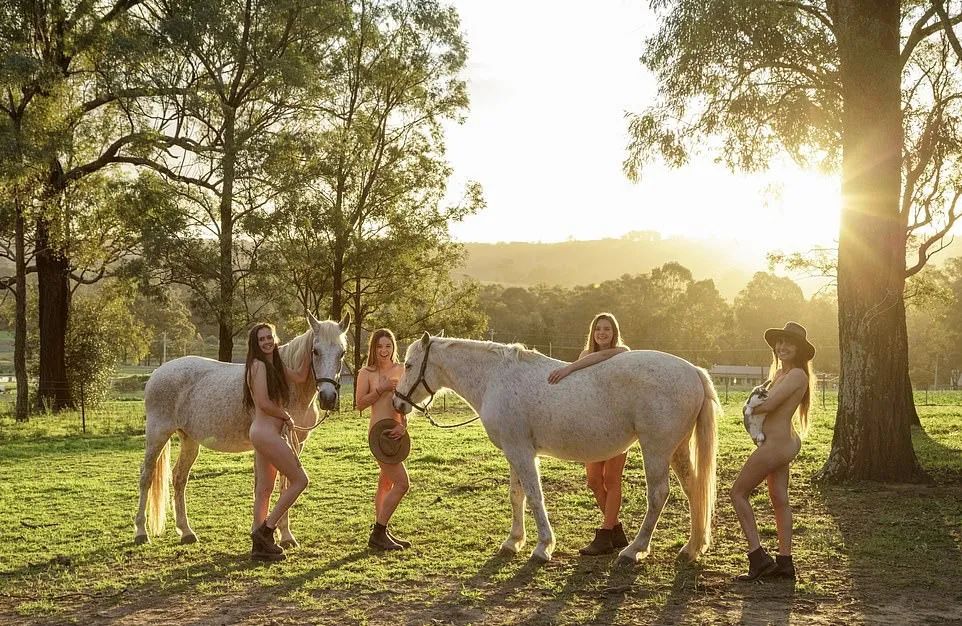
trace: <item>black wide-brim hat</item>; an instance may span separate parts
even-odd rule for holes
[[[410,451],[410,437],[406,431],[399,439],[392,439],[387,432],[400,424],[394,419],[387,418],[380,420],[373,425],[369,432],[369,445],[375,458],[386,464],[398,464],[403,462],[407,457]]]
[[[807,331],[803,326],[793,321],[788,321],[782,329],[775,328],[771,328],[765,331],[764,336],[766,341],[774,351],[776,342],[780,339],[786,339],[798,346],[800,352],[799,357],[806,361],[810,360],[815,356],[816,350],[814,346],[807,340]]]

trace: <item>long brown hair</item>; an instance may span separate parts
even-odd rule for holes
[[[391,359],[393,363],[398,363],[397,352],[397,342],[395,336],[392,331],[386,328],[381,328],[374,331],[369,338],[369,344],[366,364],[367,368],[376,369],[377,361],[377,344],[380,338],[384,337],[388,337],[392,344],[392,352]]]
[[[627,347],[621,339],[619,324],[613,314],[608,312],[603,312],[596,315],[591,322],[588,331],[586,342],[583,351],[591,353],[599,351],[601,349],[594,338],[594,331],[598,321],[604,319],[609,321],[612,327],[613,332],[612,336],[611,347]]]
[[[799,434],[803,437],[807,434],[809,426],[809,412],[811,403],[811,399],[814,394],[814,376],[811,358],[803,360],[799,358],[795,361],[790,363],[791,367],[788,369],[798,368],[803,370],[807,376],[807,387],[798,408],[799,422]],[[774,349],[772,349],[773,360],[770,368],[769,379],[774,380],[775,375],[779,368],[780,362]],[[802,346],[795,344],[797,349],[796,355],[802,350]],[[780,363],[784,367],[786,363]]]
[[[261,322],[251,327],[248,336],[248,347],[245,365],[244,405],[247,410],[253,409],[254,403],[250,387],[250,370],[255,359],[265,364],[268,393],[269,398],[281,407],[285,407],[289,403],[290,392],[286,377],[284,373],[284,365],[280,356],[276,330],[273,324]],[[274,338],[275,347],[270,362],[260,348],[258,341],[258,332],[264,328],[269,328]]]

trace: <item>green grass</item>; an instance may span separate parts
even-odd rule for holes
[[[834,487],[811,482],[830,448],[834,401],[816,407],[813,430],[792,470],[791,497],[795,512],[797,584],[743,585],[730,581],[744,566],[744,541],[725,493],[750,449],[734,394],[720,427],[719,496],[713,547],[697,566],[678,565],[674,556],[687,538],[688,510],[676,482],[654,537],[652,554],[635,568],[617,568],[610,557],[584,558],[577,554],[599,520],[580,466],[545,458],[542,463],[545,497],[558,542],[553,562],[539,567],[522,556],[512,559],[495,555],[510,526],[506,462],[477,424],[454,430],[434,429],[421,418],[412,417],[412,452],[407,464],[413,487],[392,521],[392,528],[415,544],[403,553],[376,555],[366,549],[377,469],[366,446],[366,418],[351,412],[338,413],[313,433],[302,458],[313,483],[294,509],[292,527],[301,544],[282,565],[261,565],[248,561],[252,455],[200,452],[188,489],[188,510],[200,543],[181,547],[171,517],[166,533],[144,547],[132,545],[138,471],[144,449],[142,402],[116,402],[87,415],[87,434],[81,433],[78,414],[37,417],[22,425],[0,417],[0,621],[22,622],[255,623],[647,623],[702,622],[873,621],[899,615],[898,599],[916,598],[908,617],[942,616],[962,604],[958,583],[962,578],[962,406],[920,406],[925,431],[915,438],[918,455],[936,481],[933,486],[889,487],[874,484]],[[644,476],[640,452],[633,448],[626,469],[623,520],[635,532],[645,511]],[[764,491],[754,496],[764,542],[774,549],[776,534]],[[460,421],[466,414],[451,397],[443,421]],[[529,542],[536,536],[530,515],[527,521]]]

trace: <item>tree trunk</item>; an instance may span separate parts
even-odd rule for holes
[[[363,326],[365,315],[361,307],[361,295],[359,282],[358,278],[358,287],[354,295],[354,330],[353,334],[354,338],[353,374],[356,386],[356,383],[359,371],[362,366],[362,340]],[[356,408],[356,392],[355,397],[352,401],[352,408]],[[332,319],[338,319],[337,317]]]
[[[345,253],[342,244],[336,244],[333,252],[332,281],[332,294],[330,315],[330,319],[337,320],[341,318],[344,304],[343,294],[344,274],[344,259]]]
[[[220,293],[218,317],[219,337],[218,360],[225,362],[232,361],[233,341],[233,306],[234,302],[233,263],[233,210],[232,201],[236,162],[235,129],[236,110],[228,105],[224,105],[225,120],[224,135],[225,154],[222,167],[223,179],[220,201],[219,268],[219,283]]]
[[[41,410],[50,409],[56,411],[73,406],[68,383],[65,361],[65,345],[70,299],[70,293],[68,284],[69,262],[59,247],[51,243],[48,222],[42,216],[37,222],[36,261],[38,280],[39,336],[39,382],[37,396],[37,408]]]
[[[15,419],[19,422],[27,421],[29,412],[29,384],[26,364],[27,314],[26,262],[25,253],[25,222],[19,194],[15,194],[15,199],[15,272],[16,289],[15,312],[14,365],[17,390],[15,413]]]
[[[902,136],[899,46],[900,3],[896,0],[867,2],[838,0],[829,4],[838,38],[844,107],[842,130],[842,182],[843,204],[838,261],[839,340],[841,359],[839,404],[831,452],[821,474],[829,481],[868,480],[895,482],[915,482],[925,479],[913,450],[907,410],[907,344],[903,292],[904,286],[905,236],[899,209]]]

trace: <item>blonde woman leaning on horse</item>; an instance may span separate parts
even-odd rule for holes
[[[622,500],[622,478],[627,456],[627,451],[609,459],[586,464],[587,482],[603,515],[602,526],[596,530],[594,539],[578,551],[584,555],[608,554],[629,544],[619,517]],[[548,378],[549,384],[556,384],[574,371],[605,361],[615,355],[630,350],[621,340],[619,325],[612,313],[601,313],[596,315],[590,324],[585,346],[577,361],[551,372]]]
[[[278,342],[273,324],[259,323],[251,328],[248,337],[248,348],[245,367],[244,406],[254,414],[248,435],[255,452],[254,458],[255,472],[252,543],[252,558],[256,560],[279,561],[286,558],[283,548],[275,543],[274,532],[278,522],[308,485],[308,478],[299,460],[282,433],[285,423],[293,432],[294,421],[286,408],[290,398],[290,385],[307,382],[311,361],[311,351],[306,349],[303,362],[295,372],[285,366],[277,349]],[[268,515],[270,499],[278,470],[290,482],[279,498]]]
[[[766,401],[754,407],[753,413],[764,415],[763,429],[765,441],[755,449],[745,462],[731,489],[731,498],[742,529],[748,542],[749,571],[739,576],[737,580],[750,581],[765,575],[795,579],[795,570],[791,555],[792,545],[792,512],[788,498],[789,474],[790,464],[800,451],[802,437],[807,430],[813,378],[811,361],[815,354],[815,348],[808,340],[805,328],[794,322],[789,322],[781,329],[773,328],[766,331],[764,337],[774,354],[770,377],[772,381]],[[774,513],[778,539],[778,555],[774,560],[761,546],[755,518],[750,501],[751,493],[762,481],[766,481]],[[797,413],[799,417],[799,432],[794,429],[793,416]]]
[[[369,433],[380,420],[392,420],[398,423],[385,434],[392,439],[398,440],[405,436],[407,427],[407,417],[394,409],[392,402],[394,391],[404,371],[403,366],[398,362],[395,336],[390,330],[382,328],[373,332],[370,338],[366,365],[358,373],[356,391],[356,408],[360,411],[370,407]],[[368,542],[369,547],[378,550],[398,550],[410,547],[410,542],[397,538],[387,529],[390,519],[402,499],[409,489],[409,478],[403,462],[389,463],[376,459],[380,469],[375,496],[375,520]]]

